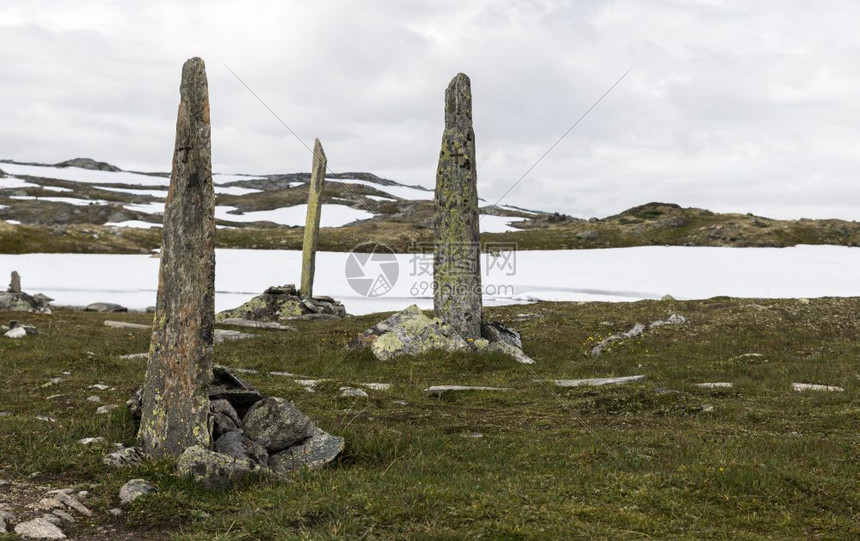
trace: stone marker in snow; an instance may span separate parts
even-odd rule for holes
[[[481,339],[482,300],[481,293],[479,218],[475,153],[475,139],[472,120],[472,101],[469,77],[461,73],[452,78],[445,93],[444,129],[436,177],[435,205],[434,284],[434,309],[437,316],[463,339]]]
[[[214,325],[215,229],[214,206],[215,201],[211,165],[210,115],[207,77],[202,59],[193,57],[183,65],[170,188],[165,205],[157,305],[143,394],[142,418],[138,437],[144,452],[156,458],[180,455],[186,448],[195,445],[211,448],[211,439],[207,424],[209,411],[208,388],[212,377]]]
[[[322,201],[321,197],[324,184],[327,165],[327,159],[318,137],[314,145],[311,177],[308,187],[308,198],[306,220],[303,241],[302,268],[300,288],[300,292],[303,297],[313,297],[313,285],[315,269],[315,259],[318,243]]]

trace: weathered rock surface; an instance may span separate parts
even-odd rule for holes
[[[139,449],[132,447],[121,447],[116,450],[106,455],[102,460],[107,465],[119,468],[131,466],[140,463],[144,458]]]
[[[219,323],[223,325],[230,325],[251,328],[271,329],[289,331],[297,331],[296,327],[281,324],[276,322],[256,321],[238,318],[226,318],[220,320]]]
[[[254,338],[256,335],[249,333],[244,333],[239,331],[226,329],[214,329],[214,344],[218,344],[227,341],[234,341]]]
[[[128,322],[108,320],[104,320],[104,325],[108,327],[126,329],[131,329],[135,330],[140,329],[150,329],[152,325],[139,324]]]
[[[253,405],[243,419],[243,429],[246,436],[262,445],[270,454],[275,453],[294,445],[311,436],[313,425],[308,417],[301,412],[292,404],[281,398],[271,397],[260,401]]]
[[[819,384],[797,383],[792,383],[792,389],[795,391],[813,391],[836,392],[844,392],[844,388],[837,386],[825,385]]]
[[[470,349],[467,341],[455,333],[453,329],[438,318],[428,318],[415,304],[394,315],[364,332],[358,339],[359,344],[370,347],[375,356],[381,360],[387,360],[402,355],[418,355],[432,350],[453,351],[461,351]]]
[[[236,458],[248,459],[255,463],[265,466],[268,462],[269,455],[265,448],[257,442],[245,436],[240,431],[233,431],[224,434],[216,440],[214,447],[214,451]]]
[[[213,380],[208,391],[209,400],[212,401],[226,400],[235,411],[240,420],[246,414],[250,407],[264,398],[263,394],[255,388],[243,380],[232,374],[225,368],[221,366],[216,366],[213,370]]]
[[[645,375],[636,375],[632,376],[605,378],[595,378],[568,380],[553,380],[554,384],[559,387],[597,386],[617,384],[634,383],[632,382],[644,381],[646,377]]]
[[[510,390],[509,388],[505,388],[486,386],[475,386],[453,385],[440,385],[436,386],[432,386],[424,390],[426,394],[439,397],[446,393],[457,392],[484,391],[494,391],[501,392]]]
[[[304,468],[313,469],[321,467],[331,462],[343,451],[345,443],[343,438],[331,435],[314,426],[309,438],[298,445],[269,456],[269,467],[275,475],[285,476],[292,472]]]
[[[518,331],[499,322],[491,321],[481,321],[481,337],[492,343],[501,342],[506,343],[521,350],[522,346],[521,335]]]
[[[151,484],[143,479],[132,479],[123,485],[120,490],[119,495],[122,506],[127,505],[136,499],[144,495],[156,492],[158,490]]]
[[[210,488],[225,488],[230,484],[242,478],[260,471],[259,467],[246,458],[236,458],[210,450],[198,445],[187,448],[178,459],[177,466],[177,474],[182,477],[189,477]]]
[[[142,420],[138,436],[144,452],[154,457],[177,456],[190,446],[198,445],[208,449],[211,445],[211,436],[208,429],[209,403],[207,394],[213,366],[214,323],[215,231],[214,205],[215,201],[211,167],[210,119],[208,85],[204,63],[200,58],[191,58],[183,66],[172,173],[164,214],[157,306],[143,394]]]
[[[311,176],[308,188],[308,198],[306,220],[303,239],[303,249],[301,283],[301,294],[305,297],[313,297],[313,286],[315,270],[315,259],[319,238],[319,230],[322,206],[322,191],[324,186],[327,164],[327,159],[318,137],[314,144]]]
[[[437,316],[446,324],[453,328],[454,333],[465,339],[477,339],[481,337],[482,304],[481,292],[479,218],[475,150],[475,137],[472,122],[472,98],[469,78],[461,72],[453,78],[445,93],[445,125],[437,169],[435,199],[434,288],[434,309]]]
[[[4,336],[8,338],[17,339],[22,338],[27,336],[26,330],[22,327],[17,327],[5,332]]]
[[[255,297],[238,307],[218,313],[216,317],[217,321],[222,322],[233,319],[275,323],[291,320],[322,318],[340,318],[346,315],[345,309],[341,303],[328,297],[319,297],[315,298],[300,296],[294,285],[289,285],[269,287],[262,295]]]
[[[14,529],[14,532],[22,537],[34,539],[65,539],[66,535],[58,526],[41,517],[17,524]]]

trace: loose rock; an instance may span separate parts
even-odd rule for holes
[[[293,405],[282,398],[270,397],[258,402],[248,411],[243,420],[243,427],[245,435],[261,444],[270,454],[283,450],[303,440],[311,435],[313,425],[309,419]]]
[[[36,539],[64,539],[67,537],[59,527],[43,518],[37,518],[32,520],[20,523],[15,526],[14,532],[24,537]]]
[[[508,388],[504,388],[484,386],[474,386],[452,385],[440,385],[438,386],[432,386],[424,390],[424,393],[434,396],[440,397],[444,394],[452,392],[481,391],[497,391],[499,392],[511,390]]]
[[[238,480],[259,471],[259,467],[246,458],[237,458],[209,450],[199,446],[191,446],[184,451],[177,462],[177,474],[182,477],[188,477],[210,488],[221,489]]]
[[[559,387],[597,386],[630,383],[645,380],[646,376],[644,375],[636,375],[632,376],[607,378],[598,378],[567,380],[553,380],[554,384]]]
[[[98,302],[87,305],[84,310],[90,312],[113,313],[128,312],[127,308],[117,304],[111,303]]]
[[[158,491],[155,487],[144,479],[132,479],[121,487],[119,494],[121,505],[127,505],[136,499],[146,494],[152,493]]]
[[[311,436],[299,445],[294,446],[284,451],[270,456],[269,461],[269,467],[276,475],[283,476],[302,468],[314,469],[324,466],[336,458],[343,451],[345,443],[343,438],[331,435],[313,426]]]

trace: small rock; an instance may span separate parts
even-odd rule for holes
[[[101,390],[106,390],[110,387],[104,384],[98,383],[97,384],[93,384],[88,387],[88,388],[92,389]]]
[[[43,518],[37,518],[29,521],[20,523],[14,527],[14,532],[24,537],[38,539],[64,539],[67,538],[60,528]]]
[[[72,515],[61,509],[55,509],[51,512],[59,518],[64,521],[73,523],[76,521]]]
[[[119,407],[118,405],[114,404],[110,404],[108,405],[102,406],[98,408],[97,407],[96,414],[108,414],[115,409]]]
[[[139,463],[143,460],[143,456],[137,448],[133,447],[120,447],[120,448],[106,455],[102,460],[105,464],[116,467],[127,467]]]
[[[56,422],[56,419],[52,417],[46,416],[36,416],[35,418],[38,420],[45,422],[54,423]]]
[[[87,517],[92,517],[92,512],[73,496],[61,490],[51,491],[48,493],[51,494],[58,500],[71,509]],[[70,492],[70,489],[65,489]]]
[[[704,404],[703,406],[702,404],[701,411],[704,412],[710,412],[714,411],[714,407],[712,405],[708,404]]]
[[[148,357],[148,353],[135,353],[133,354],[128,354],[120,355],[119,359],[128,360],[143,359],[147,359]]]
[[[844,388],[837,386],[824,385],[820,384],[796,383],[792,383],[793,390],[798,392],[803,391],[809,390],[814,391],[837,392],[844,392]]]
[[[96,402],[100,402],[101,400],[99,396],[97,396],[93,395],[86,398],[87,401]]]
[[[118,517],[122,514],[122,510],[119,508],[113,508],[108,511],[111,515]]]
[[[389,390],[392,386],[392,384],[386,383],[363,383],[362,386],[371,390],[378,391],[385,391]]]
[[[59,527],[62,523],[62,519],[58,516],[52,513],[53,514],[42,514],[41,518]]]
[[[227,341],[233,341],[254,338],[256,335],[233,330],[215,329],[214,334],[214,343],[217,344]]]
[[[236,431],[224,434],[215,441],[213,448],[216,452],[230,456],[234,458],[245,458],[264,466],[267,464],[269,456],[267,451],[262,445],[244,436],[241,432]]]
[[[36,509],[49,511],[55,509],[62,509],[65,507],[64,504],[57,499],[50,497],[40,499],[38,503],[37,503],[32,506]]]
[[[358,389],[351,387],[345,386],[340,388],[340,397],[348,397],[365,398],[369,397],[368,393],[364,390]]]
[[[241,420],[238,414],[228,400],[221,399],[210,400],[210,412],[222,414],[229,418],[237,427],[241,425]]]
[[[14,339],[18,339],[27,336],[26,330],[22,327],[17,327],[10,330],[5,333],[5,337]]]
[[[122,486],[119,493],[121,504],[123,506],[127,505],[136,499],[146,494],[152,493],[158,491],[155,487],[144,479],[132,479]]]
[[[528,356],[519,348],[511,345],[505,342],[495,342],[490,344],[487,349],[490,351],[501,353],[522,364],[535,364],[535,361]]]
[[[424,390],[423,392],[432,396],[440,397],[444,394],[451,392],[480,391],[509,391],[509,388],[505,388],[482,386],[445,385],[441,385],[437,386],[432,386]]]
[[[662,297],[661,296],[661,301],[665,302],[669,302],[677,300],[672,296],[673,295],[667,294]]]
[[[800,304],[803,305],[809,305],[811,301],[807,298],[800,298],[796,301]]]

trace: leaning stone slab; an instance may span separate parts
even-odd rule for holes
[[[344,449],[345,443],[343,438],[331,435],[317,427],[313,427],[311,436],[303,442],[271,456],[269,460],[269,467],[277,476],[285,476],[302,468],[315,469],[323,466],[334,460]]]
[[[201,446],[191,446],[184,451],[177,462],[177,472],[179,476],[189,478],[210,488],[221,489],[242,478],[260,471],[259,467],[247,459],[233,457],[206,449]]]
[[[276,322],[256,321],[239,318],[226,318],[218,322],[219,324],[243,327],[269,329],[289,331],[296,331],[297,329],[291,326],[281,324]]]
[[[702,383],[695,384],[697,387],[714,389],[715,388],[733,388],[733,384],[730,382],[706,382]]]
[[[554,384],[559,387],[597,386],[619,384],[623,384],[641,381],[645,380],[646,376],[644,375],[635,375],[633,376],[606,378],[594,378],[586,379],[564,380],[553,380]]]
[[[452,385],[441,385],[437,386],[432,386],[422,391],[428,395],[440,397],[444,394],[452,392],[483,391],[499,391],[501,392],[510,390],[510,388],[504,388],[484,386],[474,386]]]
[[[151,329],[151,325],[139,324],[128,322],[108,320],[105,320],[104,323],[105,326],[113,328],[132,329]]]
[[[814,391],[837,392],[844,392],[844,388],[837,386],[833,386],[817,384],[799,383],[793,383],[792,387],[794,391],[805,391],[809,390]]]
[[[318,244],[322,202],[321,198],[327,166],[327,159],[318,137],[314,145],[311,177],[308,186],[308,199],[306,219],[303,241],[302,269],[300,291],[303,297],[313,297],[313,286],[315,270],[315,258]]]

